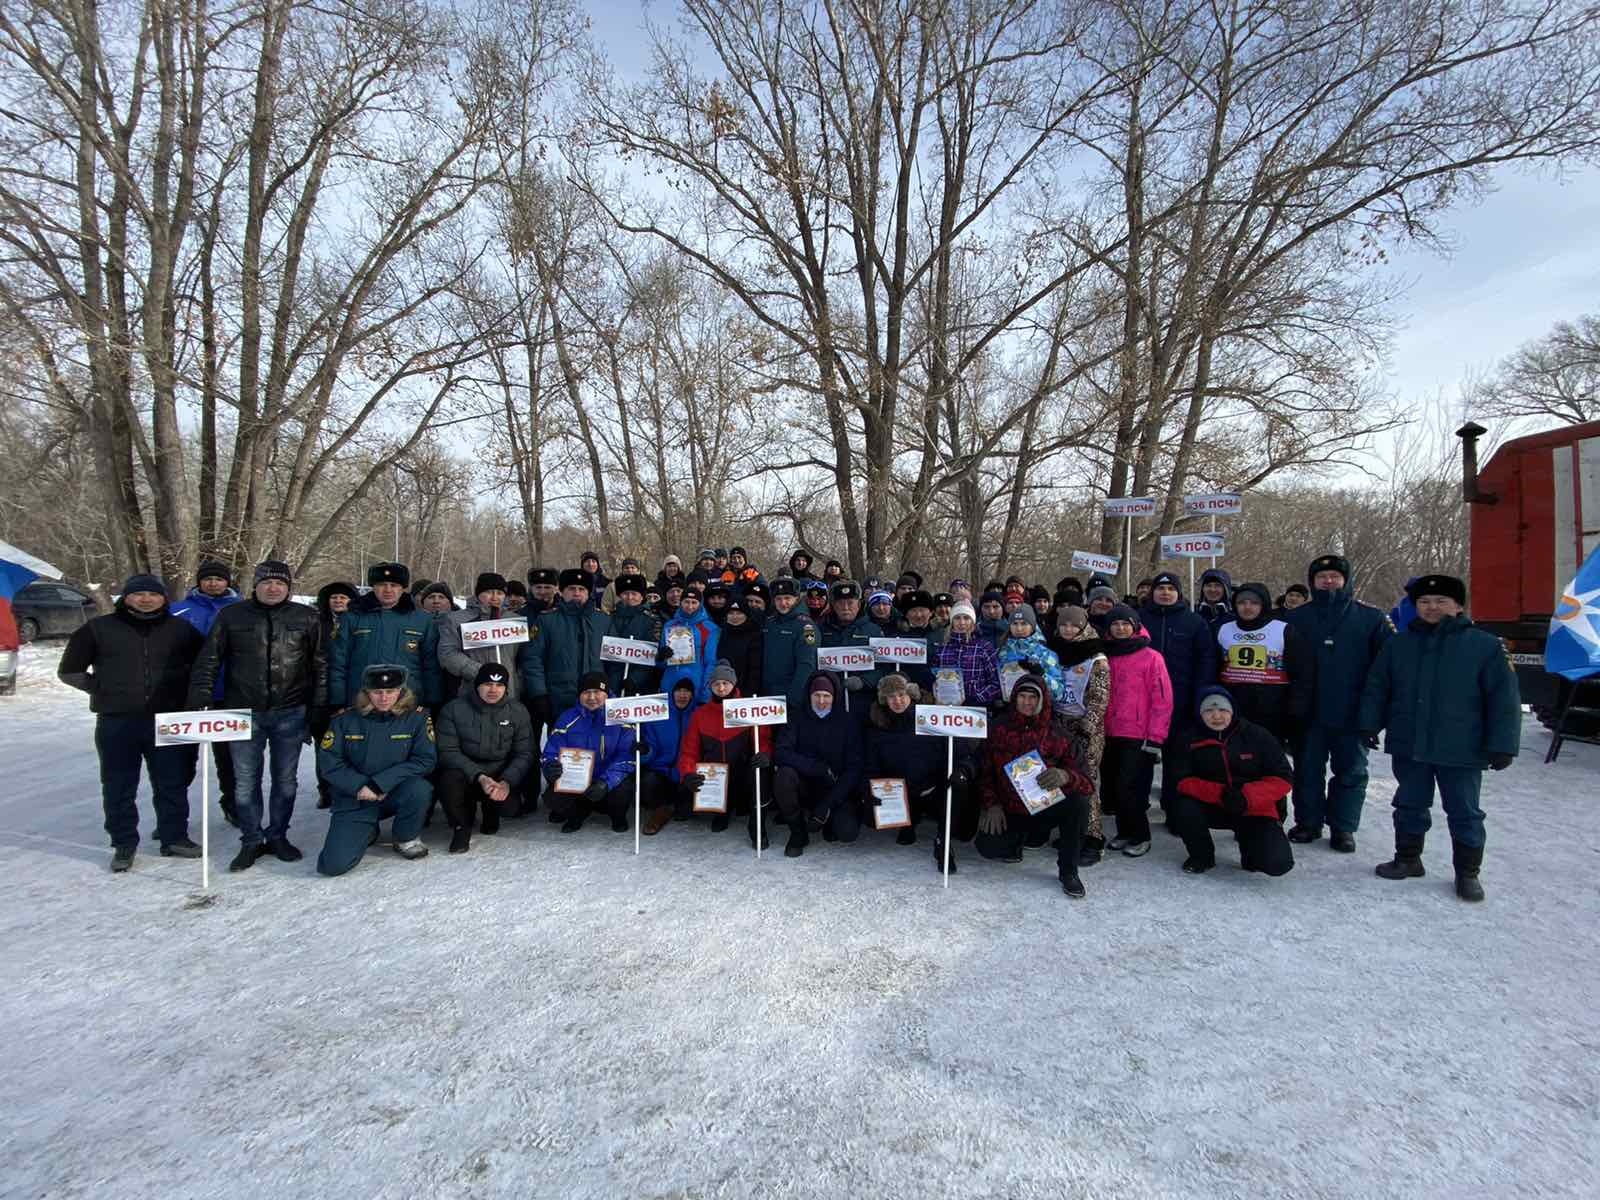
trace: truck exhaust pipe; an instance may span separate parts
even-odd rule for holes
[[[1492,505],[1498,503],[1498,494],[1481,490],[1478,483],[1477,440],[1488,431],[1471,420],[1455,431],[1455,435],[1462,439],[1462,463],[1463,475],[1462,494],[1464,503]]]

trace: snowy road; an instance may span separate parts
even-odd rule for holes
[[[1387,760],[1378,756],[1358,855],[1310,846],[1282,881],[1239,873],[1231,844],[1219,839],[1219,869],[1199,879],[1180,874],[1181,844],[1159,833],[1151,856],[1087,869],[1088,901],[1066,901],[1044,855],[1013,868],[965,856],[948,893],[939,888],[928,842],[906,850],[885,834],[757,865],[743,836],[672,826],[634,858],[631,839],[594,825],[563,838],[538,815],[451,857],[436,821],[430,859],[411,865],[384,851],[336,882],[311,871],[323,829],[306,756],[294,835],[308,859],[227,876],[231,830],[214,823],[215,906],[188,908],[199,864],[158,858],[148,840],[130,876],[109,875],[86,700],[52,682],[58,644],[25,650],[21,693],[0,703],[0,920],[7,960],[0,1004],[4,1196],[367,1197],[1502,1197],[1594,1195],[1600,1068],[1596,807],[1600,749],[1574,744],[1555,768],[1539,765],[1547,737],[1530,726],[1524,759],[1485,786],[1491,830],[1484,906],[1455,900],[1441,813],[1426,855],[1428,879],[1395,884],[1371,875],[1390,848]]]

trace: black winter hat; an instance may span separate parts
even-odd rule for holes
[[[844,599],[854,599],[859,600],[861,596],[861,589],[859,584],[852,580],[844,579],[833,584],[829,594],[830,601],[835,602]]]
[[[592,550],[585,550],[580,557],[580,565],[592,559],[598,566],[601,560],[598,554]]]
[[[730,559],[735,554],[748,558],[746,550],[740,546],[732,546],[729,551],[729,555]]]
[[[527,582],[529,586],[550,585],[554,586],[558,584],[559,575],[556,569],[546,567],[544,568],[531,568],[527,574]]]
[[[906,612],[919,608],[931,610],[935,605],[934,597],[924,590],[915,590],[906,598],[904,606]]]
[[[374,664],[367,667],[363,673],[362,686],[366,689],[387,689],[404,687],[406,677],[406,670],[404,666],[392,664]]]
[[[731,590],[727,584],[723,583],[720,579],[710,581],[706,586],[704,590],[706,598],[714,596],[727,596],[731,594]]]
[[[342,594],[351,600],[359,599],[359,593],[353,584],[341,581],[337,581],[327,585],[320,591],[324,600],[336,595]]]
[[[763,584],[758,583],[748,585],[743,589],[744,598],[759,597],[765,605],[770,603],[770,592],[767,586]]]
[[[513,579],[507,581],[505,590],[508,596],[516,595],[526,598],[528,594],[526,585],[519,580]]]
[[[1305,584],[1295,583],[1289,585],[1285,590],[1285,594],[1294,593],[1309,598],[1310,593],[1309,589]]]
[[[380,562],[370,566],[367,573],[367,582],[370,587],[382,583],[394,583],[404,587],[409,586],[411,578],[409,570],[404,564],[392,562]]]
[[[1118,621],[1129,621],[1137,629],[1139,625],[1137,615],[1131,607],[1125,604],[1117,603],[1105,614],[1106,626],[1109,630],[1110,625]]]
[[[1416,578],[1406,589],[1408,595],[1414,603],[1426,596],[1440,596],[1452,599],[1464,607],[1467,599],[1466,585],[1460,578],[1439,574],[1430,574]]]
[[[843,569],[843,564],[838,560],[830,559],[825,564],[824,569],[825,573],[828,569],[838,568],[842,573]]]
[[[1352,576],[1349,560],[1341,555],[1333,554],[1325,554],[1311,561],[1307,569],[1307,583],[1313,583],[1315,575],[1320,572],[1328,570],[1337,571],[1344,579],[1348,586]]]
[[[485,591],[499,590],[503,592],[507,590],[507,581],[503,575],[493,571],[480,573],[474,585],[474,595],[480,594]]]
[[[935,594],[932,598],[934,608],[944,606],[953,606],[955,602],[954,596],[948,592],[942,592]]]
[[[791,577],[781,577],[773,581],[770,590],[772,596],[794,596],[799,594],[799,589],[795,580]]]
[[[288,564],[279,560],[265,560],[257,565],[254,572],[254,583],[258,584],[264,581],[273,580],[279,580],[288,585],[291,581],[291,574]]]
[[[1164,585],[1169,585],[1175,588],[1182,597],[1183,589],[1181,580],[1175,572],[1169,571],[1160,571],[1151,580],[1151,588]]]
[[[992,602],[1001,604],[1003,606],[1005,602],[1005,597],[1002,590],[988,589],[983,592],[980,597],[978,603],[980,605]]]
[[[1270,610],[1272,606],[1272,599],[1270,591],[1265,584],[1257,582],[1247,582],[1236,586],[1233,591],[1235,603],[1241,594],[1250,594],[1258,599],[1264,610]]]
[[[121,593],[123,597],[134,592],[152,592],[160,595],[164,598],[168,597],[166,585],[160,577],[150,573],[140,573],[129,576],[125,582]]]
[[[643,574],[621,574],[614,580],[615,593],[620,597],[624,592],[633,591],[643,595],[646,591],[648,583]]]
[[[488,662],[481,665],[474,679],[474,686],[491,683],[507,684],[509,679],[509,669],[500,663]]]
[[[430,595],[437,594],[444,595],[453,607],[454,603],[454,595],[448,584],[442,581],[435,581],[421,589],[417,597],[418,604]]]
[[[198,585],[208,578],[220,578],[230,583],[232,579],[232,571],[228,565],[217,560],[209,559],[201,562],[196,573],[196,584]]]
[[[608,684],[605,676],[602,672],[592,671],[584,674],[578,679],[577,690],[580,694],[585,691],[596,689],[608,692]]]
[[[570,586],[581,586],[588,590],[592,590],[593,584],[593,577],[591,573],[580,568],[570,568],[560,571],[558,587],[563,591]]]
[[[814,560],[812,555],[804,549],[798,549],[789,557],[789,562],[792,568],[798,560],[804,560],[804,569],[808,569]]]

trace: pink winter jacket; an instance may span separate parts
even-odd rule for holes
[[[1110,668],[1110,695],[1104,722],[1105,736],[1164,742],[1168,734],[1173,712],[1173,696],[1169,676],[1162,656],[1152,648],[1142,630],[1135,637],[1119,641],[1107,640],[1104,645]]]

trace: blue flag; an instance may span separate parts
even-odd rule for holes
[[[1586,557],[1574,580],[1567,586],[1558,602],[1550,623],[1545,654],[1545,670],[1573,681],[1600,674],[1600,545]]]

